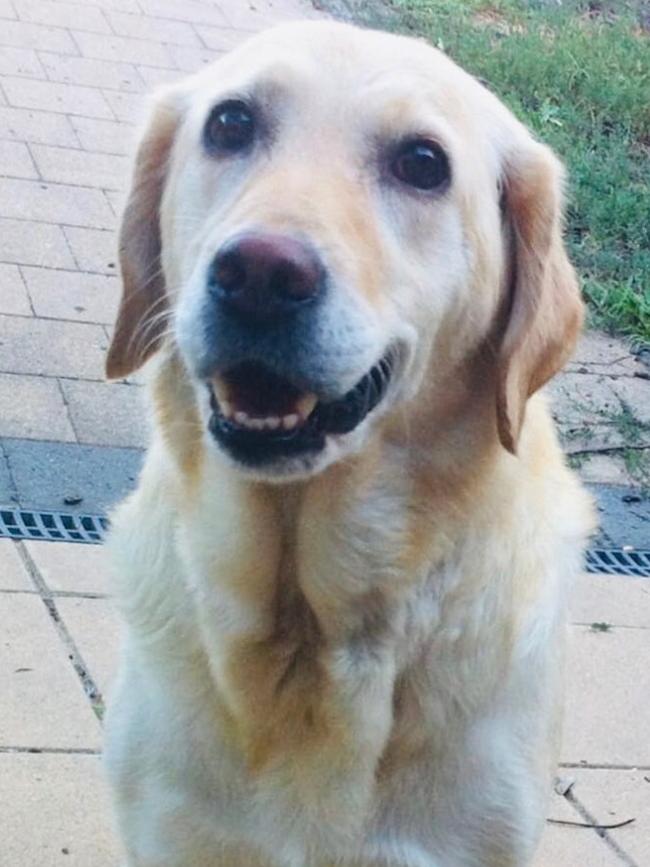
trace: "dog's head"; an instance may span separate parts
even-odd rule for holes
[[[121,253],[124,293],[107,365],[109,377],[125,377],[161,346],[174,346],[192,379],[207,437],[241,467],[265,479],[310,474],[360,447],[398,406],[418,399],[436,378],[450,377],[472,356],[491,367],[485,380],[494,391],[494,434],[514,453],[528,397],[556,372],[572,348],[583,315],[578,290],[561,242],[561,171],[557,160],[481,85],[437,51],[418,41],[331,23],[290,24],[261,34],[197,75],[159,95],[139,149],[132,188],[122,223]]]

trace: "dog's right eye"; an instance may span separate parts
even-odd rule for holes
[[[240,100],[229,100],[218,105],[212,110],[204,128],[203,136],[205,145],[208,151],[219,154],[232,154],[243,150],[251,144],[255,135],[255,121],[252,110],[246,103]]]

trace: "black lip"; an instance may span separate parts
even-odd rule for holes
[[[394,355],[389,352],[347,393],[340,399],[327,403],[319,402],[305,423],[290,431],[278,430],[249,430],[237,425],[223,416],[211,391],[211,406],[212,412],[209,422],[209,430],[223,449],[241,464],[251,467],[260,467],[281,459],[314,455],[324,448],[327,435],[345,434],[353,430],[378,404],[386,393],[394,367]]]

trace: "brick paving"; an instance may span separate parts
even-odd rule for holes
[[[14,499],[37,509],[63,505],[64,496],[85,491],[84,509],[99,510],[122,493],[121,481],[132,483],[147,434],[137,384],[109,384],[103,381],[103,362],[118,297],[115,232],[143,97],[149,90],[199,68],[255,30],[283,19],[316,15],[306,0],[91,0],[76,3],[57,0],[0,0],[0,452],[0,505]],[[119,628],[109,600],[103,548],[70,544],[0,540],[0,811],[4,819],[0,863],[18,867],[117,867],[118,855],[99,758],[103,702],[115,669]],[[645,580],[584,576],[573,597],[566,731],[560,775],[576,780],[567,798],[554,794],[549,816],[570,822],[609,823],[635,817],[635,823],[606,833],[567,825],[549,825],[535,867],[608,867],[650,864],[650,712],[645,697],[650,693],[650,585]],[[600,363],[615,364],[618,350],[609,346],[596,358],[586,344],[586,373],[609,376]],[[605,631],[592,628],[594,622],[611,624]]]
[[[57,0],[0,0],[0,331],[0,437],[111,446],[142,447],[147,437],[140,404],[134,384],[110,384],[103,381],[103,359],[119,296],[116,263],[116,230],[119,210],[128,179],[131,154],[145,94],[158,85],[178,78],[210,61],[257,29],[281,20],[316,15],[307,0],[221,0],[92,0],[76,4]]]

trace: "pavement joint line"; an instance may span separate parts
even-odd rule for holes
[[[109,594],[101,593],[96,593],[89,591],[82,592],[72,591],[52,591],[50,595],[54,598],[70,598],[100,600],[109,600],[112,598]]]
[[[89,89],[145,97],[152,89],[148,87],[140,75],[139,82],[143,84],[143,90],[128,90],[116,87],[79,84],[46,77],[24,74],[26,73],[12,73],[12,78],[20,78],[24,80],[64,85],[71,85],[77,87],[84,87]],[[66,55],[73,58],[88,60],[104,63],[113,63],[118,64],[122,61],[111,61],[100,58],[89,58],[73,55]],[[44,111],[60,115],[61,112],[45,109],[35,109],[33,110]],[[59,145],[48,145],[52,147],[66,148],[65,146]],[[15,108],[25,108],[21,106],[7,106]],[[105,118],[92,118],[98,120],[109,120]],[[78,118],[81,115],[71,115]],[[121,123],[128,123],[125,121],[117,121]]]
[[[65,410],[66,416],[75,439],[77,443],[81,442],[73,417],[73,414],[70,409],[66,394],[59,377],[54,377],[58,391],[61,397]]]
[[[108,594],[100,593],[96,593],[89,591],[55,591],[50,592],[50,596],[54,599],[60,598],[63,599],[77,599],[106,600],[110,601],[112,597]],[[27,589],[13,588],[1,588],[0,595],[4,594],[11,595],[41,595],[39,591],[35,589],[31,590]],[[33,541],[43,541],[35,539]],[[17,542],[20,540],[11,540]]]
[[[10,489],[7,495],[9,500],[17,504],[19,500],[18,489],[8,453],[0,437],[0,459],[4,464],[10,485]]]
[[[45,184],[51,187],[62,187],[66,188],[98,190],[108,189],[112,192],[125,192],[124,188],[116,187],[105,187],[87,184],[73,183],[66,181],[59,181],[40,176],[37,178],[28,177],[3,173],[0,177],[2,179],[14,180],[33,183],[41,185]],[[103,156],[107,156],[104,152],[88,151],[82,151],[88,154]],[[8,218],[11,219],[26,219],[24,218]],[[61,148],[63,151],[67,148]],[[78,149],[71,149],[76,151]]]
[[[640,630],[646,630],[650,629],[650,626],[640,625],[630,625],[624,624],[608,623],[608,629],[603,631],[612,632],[617,629]],[[571,621],[570,625],[575,626],[592,627],[594,622],[577,622]],[[648,581],[648,579],[641,576],[624,576],[622,575],[618,577],[630,577]],[[612,578],[617,576],[608,576]],[[598,573],[590,573],[594,575]]]
[[[42,174],[38,164],[35,159],[31,147],[31,143],[25,142],[24,144],[29,156],[33,168],[37,175],[36,180],[43,180]]]
[[[0,746],[0,754],[43,754],[66,755],[101,755],[101,751],[90,748],[68,748],[46,747],[16,746]]]
[[[33,263],[0,259],[0,264],[14,265],[20,267],[38,268],[49,271],[66,272],[79,273],[94,276],[115,276],[104,271],[96,271],[80,268],[59,267],[41,264],[37,265]],[[80,227],[64,224],[46,224],[49,225],[58,225],[62,228],[71,228],[75,229]],[[108,230],[98,229],[92,231],[105,231],[114,235],[114,230]],[[109,270],[114,271],[116,276],[117,272],[117,268]],[[15,218],[3,218],[12,220]],[[32,221],[38,223],[43,221]]]
[[[650,765],[641,765],[637,764],[633,765],[610,763],[569,762],[561,762],[558,766],[567,769],[603,770],[642,771],[650,771]]]
[[[62,643],[72,666],[95,715],[101,723],[104,706],[102,694],[91,675],[90,671],[66,626],[56,606],[55,599],[26,547],[22,541],[18,541],[16,546],[19,554],[55,628]]]
[[[51,322],[60,322],[100,326],[104,326],[109,323],[94,320],[72,319],[68,318],[48,316],[36,314],[31,315],[18,313],[14,314],[7,313],[2,315],[17,319],[24,319],[31,320],[36,319]]]
[[[78,229],[83,229],[101,232],[114,233],[117,231],[114,227],[87,225],[88,224],[74,224],[67,222],[58,222],[51,220],[38,220],[27,217],[0,215],[0,219],[9,220],[15,222],[22,222],[32,224],[57,226],[61,228]],[[7,264],[22,264],[30,267],[30,263],[23,263],[12,261]],[[100,189],[96,187],[88,187],[82,189],[97,191]],[[28,181],[31,179],[20,178],[12,178],[12,180]],[[51,270],[72,270],[69,268],[51,268]],[[31,183],[40,184],[44,182],[32,179]],[[38,266],[31,262],[31,267],[49,267],[47,266]],[[71,186],[73,185],[61,184],[59,186]],[[47,182],[53,185],[53,182]]]
[[[65,376],[54,374],[25,372],[21,372],[12,370],[0,370],[0,374],[8,376],[25,377],[47,379],[60,379],[69,382],[108,383],[106,379],[100,378]],[[140,383],[124,380],[115,380],[116,384],[132,387],[143,387]],[[67,320],[53,320],[56,321],[69,321]],[[53,440],[50,442],[58,442],[58,440]],[[107,334],[107,340],[111,336]],[[99,325],[101,323],[91,323]]]
[[[26,295],[28,299],[30,308],[32,312],[32,316],[36,317],[36,313],[34,308],[33,301],[25,276],[22,269],[22,266],[16,265]],[[66,245],[67,243],[67,237],[66,240]],[[30,155],[31,157],[31,150]],[[33,155],[32,158],[33,161]]]
[[[618,857],[626,867],[641,867],[638,863],[632,859],[610,835],[607,829],[595,827],[592,829],[603,841]],[[564,796],[585,821],[592,825],[600,825],[598,821],[587,809],[582,803],[573,793],[570,788]]]
[[[96,36],[102,36],[108,38],[119,36],[110,27],[110,23],[107,21],[109,28],[109,32],[100,32],[96,30],[90,30],[80,26],[75,26],[74,30],[67,26],[62,24],[34,22],[19,18],[15,19],[0,19],[1,20],[9,20],[24,24],[30,24],[33,26],[67,32],[71,37],[76,32],[90,33]],[[78,55],[71,55],[66,52],[66,56],[76,57]],[[137,40],[150,42],[156,40]],[[124,38],[135,39],[135,37],[121,37]],[[102,11],[102,7],[94,7]],[[16,47],[11,44],[6,47]],[[134,13],[137,18],[141,16]],[[61,52],[52,52],[55,53],[63,53]],[[75,46],[77,45],[75,40]],[[1,42],[0,44],[6,44]]]
[[[59,233],[63,235],[65,250],[66,248],[68,252],[78,271],[79,269],[79,260],[76,255],[71,242],[65,230],[61,226]]]

